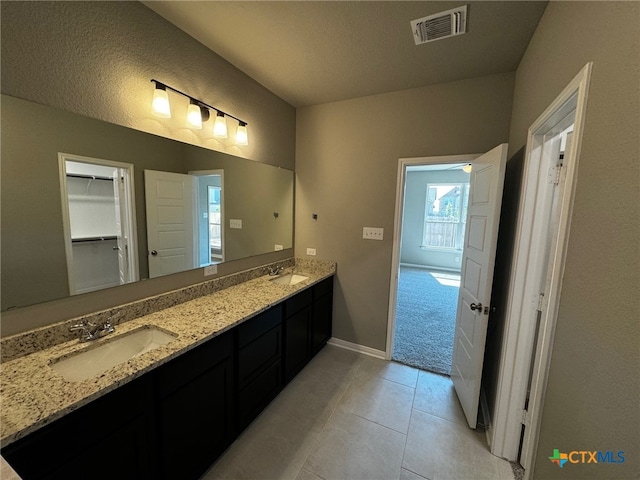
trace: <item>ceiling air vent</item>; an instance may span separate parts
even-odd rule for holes
[[[466,33],[467,6],[465,5],[451,10],[432,15],[411,21],[411,27],[414,37],[415,44],[418,45],[437,40]]]

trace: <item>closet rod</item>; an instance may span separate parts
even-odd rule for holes
[[[72,239],[72,243],[88,242],[103,241],[112,240],[116,240],[118,236],[107,236],[103,237],[90,237],[84,238]]]
[[[98,176],[82,174],[71,174],[67,173],[66,175],[67,177],[78,178],[90,179],[97,180],[101,180],[112,181],[115,179],[112,177]]]

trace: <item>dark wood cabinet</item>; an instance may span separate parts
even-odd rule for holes
[[[1,453],[23,479],[114,479],[154,479],[153,444],[154,425],[149,410],[152,400],[152,384],[150,376],[144,376],[88,404],[3,449]]]
[[[240,430],[245,429],[274,397],[278,394],[282,387],[281,361],[282,353],[282,305],[278,305],[237,326],[237,378],[238,406],[237,423]]]
[[[171,479],[179,478],[190,479],[200,477],[236,437],[233,420],[234,408],[233,333],[228,332],[175,359],[157,370],[155,376],[157,434],[158,442],[157,454],[158,474],[156,478]]]
[[[315,355],[327,342],[332,336],[333,287],[333,277],[330,277],[313,286],[313,307],[311,337],[311,355]]]
[[[287,384],[307,363],[311,359],[310,339],[312,308],[312,290],[308,289],[301,292],[295,296],[285,301],[284,310],[285,314],[284,323],[285,349],[284,354],[285,358],[284,365],[284,379]]]
[[[233,441],[280,392],[284,384],[292,379],[324,345],[331,336],[333,279],[328,278],[222,334],[196,347],[152,371],[2,449],[2,454],[23,479],[71,480],[76,479],[198,479]]]

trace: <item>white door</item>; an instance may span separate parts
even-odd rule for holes
[[[508,144],[502,144],[474,160],[470,181],[470,191],[461,274],[461,281],[458,301],[451,374],[455,389],[470,427],[476,427],[488,317],[491,309],[490,301],[505,168]]]
[[[194,176],[159,171],[145,170],[145,190],[147,225],[147,240],[150,278],[192,269],[198,267],[196,256],[194,225],[196,180]]]

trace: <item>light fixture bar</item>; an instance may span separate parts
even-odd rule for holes
[[[159,85],[163,87],[181,95],[187,98],[196,102],[202,106],[206,107],[215,111],[223,115],[234,119],[241,124],[247,125],[247,122],[244,121],[235,116],[223,111],[216,107],[210,105],[183,92],[166,84],[155,79],[151,79],[151,82],[154,82],[157,86]]]

